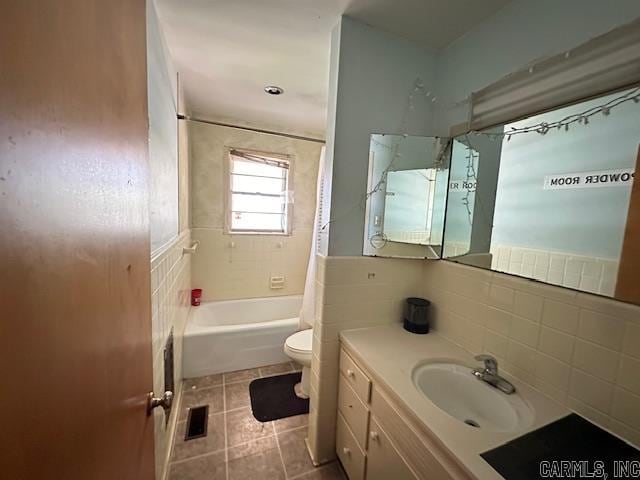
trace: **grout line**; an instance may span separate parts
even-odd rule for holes
[[[255,439],[230,447],[229,443],[227,423],[227,414],[242,410],[251,409],[251,404],[232,409],[227,410],[226,391],[227,385],[233,385],[241,383],[247,383],[257,378],[245,379],[236,381],[228,382],[225,377],[223,372],[222,377],[221,384],[198,388],[182,387],[182,394],[195,391],[212,390],[216,388],[222,388],[222,411],[210,413],[209,416],[223,414],[224,429],[224,448],[183,459],[172,462],[173,450],[169,458],[168,466],[175,464],[182,463],[224,451],[225,455],[225,472],[226,480],[229,480],[229,449],[245,445],[256,440]],[[278,435],[285,433],[308,428],[308,424],[279,431],[276,430],[275,421],[265,422],[270,424],[273,433],[259,439],[261,440],[271,438],[275,439],[281,462],[286,478],[288,478],[284,461],[278,438]],[[288,371],[267,375],[263,375],[261,367],[257,367],[258,374],[258,378],[265,378],[273,376],[282,375],[296,372],[295,365],[291,362],[286,362],[289,366]],[[176,432],[179,424],[186,422],[178,417],[176,424]],[[302,474],[295,476],[296,479],[310,472],[306,472]]]
[[[196,455],[186,458],[169,462],[169,464],[178,464],[188,462],[188,461],[204,457],[234,448],[241,447],[253,443],[258,440],[264,440],[273,438],[276,439],[279,434],[286,433],[301,429],[307,427],[305,426],[301,427],[298,427],[281,432],[277,432],[269,435],[244,442],[229,447],[225,436],[225,446],[221,449],[210,451],[200,454]],[[310,472],[306,472],[295,477],[306,474]],[[227,454],[225,454],[225,462],[227,457]]]
[[[315,467],[315,466],[310,470],[306,472],[299,474],[296,475],[292,477],[287,477],[287,480],[296,480],[306,476],[313,472],[324,470],[328,469],[333,464],[338,462],[338,460],[335,460],[335,461]]]
[[[286,467],[284,461],[281,448],[279,442],[278,435],[275,430],[275,426],[272,422],[272,429],[274,433],[276,443],[281,462],[281,463],[285,477],[285,480],[289,478],[288,475]]]
[[[228,461],[229,457],[228,452],[228,443],[227,420],[226,397],[226,384],[224,374],[222,376],[222,398],[223,408],[224,436],[224,445],[225,479],[229,480],[229,465]]]
[[[219,388],[223,387],[223,386],[222,382],[221,384],[204,387],[199,387],[195,388],[191,387],[187,387],[183,388],[183,393],[196,392],[210,390],[215,388]]]
[[[233,381],[224,381],[225,385],[231,385],[235,384],[244,383],[250,382],[257,379],[262,378],[263,377],[254,377],[256,378],[245,379]]]
[[[219,453],[225,450],[224,448],[196,455],[186,458],[178,460],[172,461],[171,460],[170,465],[172,465],[184,463],[193,460],[208,456]]]
[[[241,447],[257,442],[274,438],[275,440],[276,434],[274,433],[265,436],[253,438],[252,440],[247,441],[234,445],[228,446],[227,450],[235,449],[236,448]]]
[[[225,413],[233,413],[242,410],[251,408],[251,405],[249,404],[247,405],[246,405],[238,407],[231,409],[225,410]]]
[[[277,431],[276,429],[276,435],[279,435],[285,433],[289,433],[298,430],[306,429],[308,427],[308,423],[307,425],[305,425],[288,429],[280,431]],[[275,427],[275,422],[274,424],[274,429]]]

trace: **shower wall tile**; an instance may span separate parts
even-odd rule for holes
[[[154,423],[156,474],[157,480],[162,479],[167,465],[180,402],[182,374],[182,339],[190,307],[191,275],[191,255],[183,255],[182,249],[191,245],[190,230],[184,230],[172,244],[151,259],[152,311],[153,390],[157,394],[164,392],[164,347],[172,328],[174,333],[174,364],[175,390],[174,405],[168,423],[162,409],[154,409]]]
[[[640,307],[585,293],[577,293],[566,289],[446,261],[427,261],[423,263],[422,295],[433,302],[433,323],[435,331],[473,353],[489,352],[499,360],[500,369],[538,389],[564,405],[637,444],[640,437],[640,385],[637,372],[640,367]],[[486,306],[484,323],[471,311],[460,307],[472,301]],[[478,297],[477,292],[485,287],[490,282],[489,294]],[[543,262],[544,258],[536,259],[521,252],[519,258]],[[461,288],[457,278],[466,278],[466,284]],[[550,256],[549,265],[554,266],[554,257]],[[473,284],[476,292],[472,299]]]
[[[193,258],[192,270],[194,288],[203,288],[203,301],[224,300],[289,295],[298,295],[303,293],[311,243],[312,230],[297,229],[292,236],[254,235],[229,235],[224,233],[222,229],[204,228],[192,228],[192,239],[201,242]],[[270,277],[285,276],[284,288],[270,289]]]
[[[322,144],[318,143],[195,122],[189,122],[189,139],[191,148],[190,171],[191,224],[193,237],[201,242],[198,250],[193,258],[193,287],[203,289],[203,301],[249,298],[299,294],[303,292],[309,256],[315,214],[317,170]],[[228,235],[224,233],[225,201],[226,192],[225,183],[225,150],[230,147],[291,155],[292,164],[290,176],[293,193],[292,234],[287,236],[261,235]],[[284,289],[270,289],[269,282],[271,276],[285,276],[285,285]]]

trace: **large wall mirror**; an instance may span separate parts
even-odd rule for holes
[[[402,135],[372,134],[370,138],[369,170],[366,207],[366,221],[363,254],[373,256],[385,256],[415,258],[439,258],[441,253],[450,151],[450,139]]]
[[[489,129],[456,137],[453,141],[443,251],[443,258],[450,260],[640,304],[637,285],[640,281],[639,237],[640,227],[636,216],[640,208],[640,191],[632,195],[634,173],[640,160],[640,87],[614,93]]]

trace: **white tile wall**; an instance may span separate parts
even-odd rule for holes
[[[492,245],[491,250],[492,256],[492,269],[507,273],[524,276],[538,280],[583,291],[609,296],[614,294],[618,268],[618,261],[610,259],[575,255],[560,252],[548,251],[503,245]]]
[[[419,295],[421,288],[422,262],[414,260],[373,258],[369,257],[318,257],[316,284],[317,299],[316,308],[317,322],[314,326],[309,436],[309,447],[315,461],[322,463],[335,458],[335,421],[336,417],[339,349],[339,334],[341,330],[384,324],[401,321],[404,298]]]
[[[299,294],[303,293],[312,235],[312,229],[297,229],[294,236],[255,235],[225,235],[222,229],[206,228],[192,228],[192,239],[201,242],[194,256],[192,269],[194,288],[203,288],[203,301],[249,298]],[[284,289],[271,289],[269,279],[274,276],[285,276]]]
[[[445,261],[425,262],[422,295],[433,301],[435,330],[473,353],[487,352],[496,356],[502,369],[537,388],[561,403],[640,446],[640,315],[640,307],[601,297]]]
[[[182,248],[191,245],[190,231],[186,229],[171,245],[151,259],[152,321],[153,383],[154,393],[161,394],[164,390],[164,374],[163,349],[172,327],[174,332],[175,377],[176,381],[174,404],[169,421],[167,423],[162,409],[155,409],[154,417],[156,480],[164,479],[179,407],[182,376],[182,338],[190,307],[191,273],[191,255],[182,255]]]
[[[433,302],[433,329],[473,353],[488,352],[497,357],[501,368],[573,410],[640,446],[640,307],[533,281],[449,262],[355,257],[319,257],[316,282],[318,321],[314,327],[309,436],[309,448],[316,462],[325,462],[335,458],[335,423],[340,331],[400,321],[404,298],[411,296],[424,296]]]
[[[470,248],[470,242],[451,242],[447,241],[444,247],[444,250],[447,257],[463,255],[468,253]]]
[[[404,231],[403,230],[391,231],[385,230],[385,233],[389,241],[412,243],[426,245],[430,244],[431,231],[426,230]]]
[[[319,143],[194,122],[189,122],[190,158],[190,187],[192,231],[193,238],[202,241],[194,258],[193,269],[193,284],[195,288],[203,288],[203,301],[299,294],[303,292],[315,214],[318,164],[322,147]],[[290,175],[293,191],[292,236],[256,235],[223,235],[225,212],[225,152],[227,147],[232,147],[291,155],[292,166]],[[285,276],[285,289],[271,290],[269,286],[269,276]],[[236,245],[230,249],[231,241]]]

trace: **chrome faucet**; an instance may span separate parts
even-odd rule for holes
[[[516,390],[513,384],[499,375],[498,372],[498,365],[497,361],[493,356],[485,354],[481,354],[474,357],[475,360],[484,362],[484,368],[476,368],[472,370],[472,374],[477,378],[500,390],[506,394],[513,394]]]

